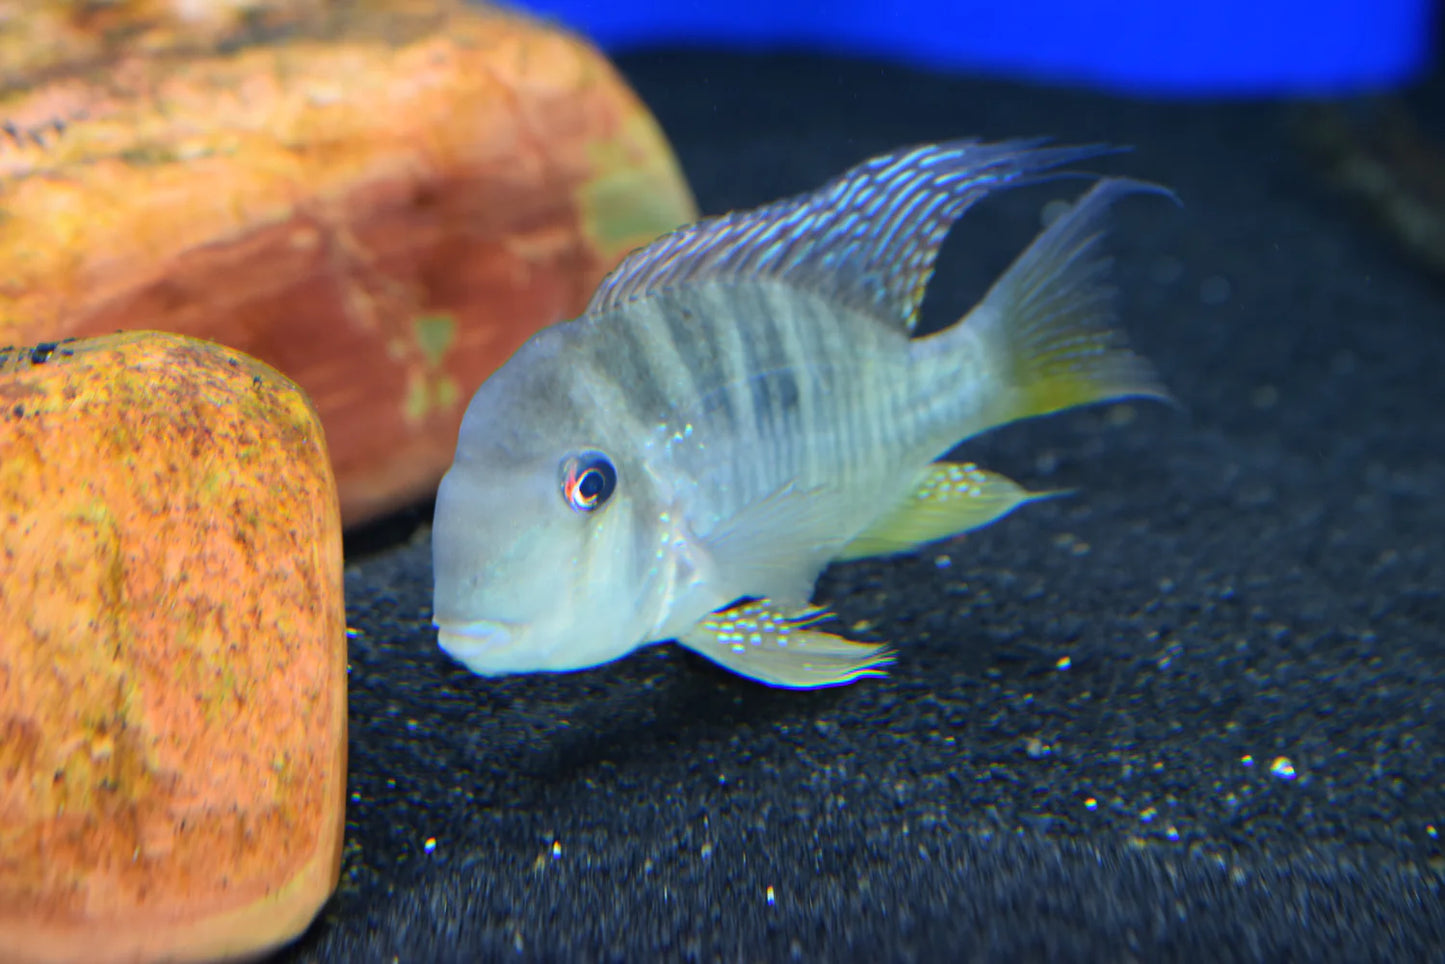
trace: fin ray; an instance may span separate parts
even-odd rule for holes
[[[1172,192],[1158,185],[1122,178],[1102,179],[1033,241],[970,314],[958,325],[936,336],[943,340],[957,329],[956,337],[981,340],[1002,374],[988,414],[988,427],[1086,404],[1129,397],[1149,397],[1175,404],[1150,362],[1133,352],[1117,323],[1113,305],[1115,289],[1106,281],[1113,259],[1098,252],[1109,205],[1129,193],[1156,193],[1178,200]]]
[[[1067,490],[1029,491],[1004,475],[982,469],[971,463],[934,463],[900,505],[887,512],[846,546],[836,559],[843,561],[904,552],[992,524],[1027,503],[1068,494]]]
[[[833,617],[831,613],[808,606],[795,612],[781,609],[766,599],[749,602],[707,617],[676,642],[735,673],[772,686],[799,689],[809,689],[848,684],[864,677],[885,675],[884,667],[897,659],[887,644],[860,643],[814,629],[815,625]]]
[[[790,484],[744,508],[701,540],[718,576],[732,598],[765,595],[794,604],[806,604],[820,570],[836,555],[844,540],[826,507],[822,488],[802,489]]]
[[[1118,150],[1105,145],[1045,147],[1042,140],[1015,140],[986,144],[972,139],[901,149],[861,163],[816,190],[761,207],[702,220],[676,230],[627,256],[597,289],[587,309],[589,314],[602,313],[675,286],[712,281],[776,280],[819,291],[840,302],[889,319],[911,332],[940,245],[950,226],[980,199],[992,191],[1062,175],[1049,169]]]

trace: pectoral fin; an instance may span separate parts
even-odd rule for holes
[[[883,667],[896,658],[886,645],[858,643],[811,628],[832,616],[828,612],[810,608],[789,614],[762,600],[743,604],[711,615],[677,640],[680,644],[735,673],[778,687],[805,689],[847,684],[863,677],[884,675]]]
[[[935,463],[902,504],[883,516],[846,546],[838,559],[849,560],[908,551],[922,545],[982,527],[1001,518],[1018,507],[1029,502],[1065,494],[1066,490],[1031,492],[1004,476],[968,463]]]
[[[831,514],[821,489],[802,489],[789,485],[746,507],[703,540],[705,550],[714,565],[719,583],[729,591],[729,598],[766,595],[772,598],[805,602],[811,593],[819,571],[839,552],[842,540],[837,536],[838,524]]]

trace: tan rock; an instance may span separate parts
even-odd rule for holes
[[[579,314],[597,283],[625,253],[697,214],[688,190],[658,125],[604,57],[582,40],[530,19],[453,0],[217,0],[211,4],[124,0],[114,4],[33,4],[11,22],[0,16],[0,51],[25,49],[29,85],[0,93],[0,176],[6,181],[0,209],[0,345],[142,328],[183,332],[236,347],[286,372],[310,395],[326,427],[346,524],[359,523],[431,494],[451,459],[464,406],[481,381],[539,327]],[[207,13],[188,28],[176,8]],[[254,21],[272,29],[247,35]]]
[[[308,925],[337,882],[343,830],[346,753],[346,647],[339,514],[322,428],[306,397],[276,370],[218,345],[160,333],[128,333],[37,348],[0,350],[0,958],[7,962],[130,962],[220,959],[255,953],[292,938]]]

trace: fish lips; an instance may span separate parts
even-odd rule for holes
[[[500,675],[514,670],[501,665],[515,638],[515,633],[508,624],[492,620],[475,620],[467,623],[447,623],[433,621],[438,633],[438,642],[441,649],[473,672],[482,675]]]

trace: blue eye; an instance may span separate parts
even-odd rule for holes
[[[616,470],[611,461],[603,453],[588,451],[571,456],[564,460],[561,467],[561,488],[564,499],[573,510],[580,512],[592,512],[604,505],[615,489],[617,480]]]

